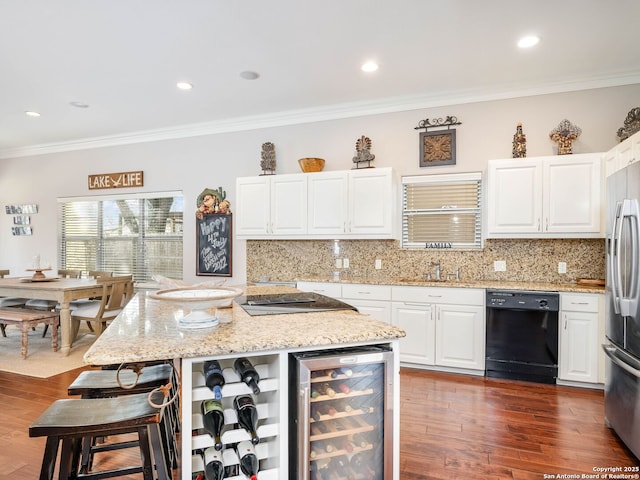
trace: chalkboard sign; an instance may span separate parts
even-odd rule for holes
[[[205,214],[202,219],[196,218],[197,264],[197,275],[226,276],[232,276],[232,214]]]

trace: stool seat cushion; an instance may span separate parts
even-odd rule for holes
[[[117,381],[116,370],[87,370],[80,373],[68,388],[68,395],[84,395],[96,397],[117,394],[126,394],[133,393],[137,390],[149,390],[165,384],[171,381],[173,371],[171,365],[165,364],[159,364],[157,365],[145,366],[142,370],[135,387],[131,390],[123,390]],[[136,375],[131,369],[121,369],[119,377],[122,385],[129,386],[133,384],[136,380]]]
[[[75,436],[98,435],[102,433],[106,435],[114,434],[119,429],[130,429],[134,426],[148,425],[160,422],[160,410],[148,404],[147,393],[140,394],[110,398],[88,399],[63,399],[54,401],[45,412],[33,422],[29,428],[29,437],[50,436],[63,436],[68,435]],[[154,401],[162,402],[162,393]]]

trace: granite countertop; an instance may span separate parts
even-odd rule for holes
[[[178,321],[185,313],[171,302],[151,298],[148,292],[139,292],[84,355],[84,362],[93,365],[104,365],[181,358],[190,358],[262,351],[275,351],[308,347],[328,346],[394,339],[405,336],[405,332],[399,328],[353,311],[338,311],[257,316],[249,316],[235,301],[230,308],[218,309],[219,325],[211,328],[195,330],[178,328]],[[247,294],[264,294],[294,292],[299,291],[290,287],[260,287],[250,286],[245,289]]]
[[[571,283],[557,283],[491,280],[433,281],[422,280],[417,278],[413,279],[401,279],[362,277],[349,276],[337,279],[330,277],[310,277],[298,278],[297,281],[338,283],[345,284],[351,283],[356,284],[387,285],[396,286],[415,286],[461,288],[501,289],[502,290],[518,290],[583,293],[605,293],[605,287],[597,285],[584,285],[573,282]]]

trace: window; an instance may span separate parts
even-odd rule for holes
[[[181,280],[183,271],[183,198],[181,192],[157,192],[152,194],[138,195],[117,195],[100,197],[64,199],[58,199],[59,267],[70,269],[110,271],[117,275],[132,274],[135,281],[150,281],[155,274]]]
[[[433,175],[402,177],[402,246],[417,248],[481,248],[481,192],[481,174],[478,172],[465,174]]]

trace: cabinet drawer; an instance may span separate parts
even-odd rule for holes
[[[349,299],[380,300],[391,300],[391,287],[387,285],[349,284],[342,284],[342,298]]]
[[[303,291],[312,292],[334,298],[339,298],[342,296],[341,285],[336,283],[312,282],[297,282],[297,288]]]
[[[598,312],[598,295],[582,294],[561,294],[560,300],[561,304],[560,309],[563,311],[590,312]]]
[[[397,287],[392,287],[392,301],[399,301],[421,303],[441,303],[461,305],[472,305],[483,306],[485,294],[483,289],[456,288],[438,287],[422,287],[401,286]]]

